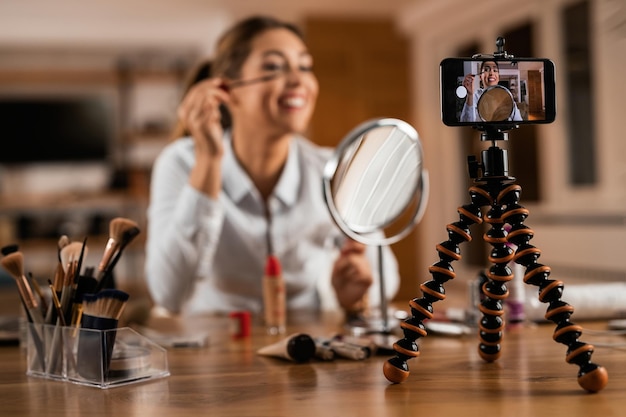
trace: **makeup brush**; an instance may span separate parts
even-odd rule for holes
[[[58,240],[57,244],[58,248],[58,260],[61,261],[60,252],[61,250],[71,242],[70,238],[66,235],[61,235]]]
[[[93,294],[83,294],[83,321],[85,320],[85,316],[90,316],[99,319],[113,320],[118,321],[129,298],[129,294],[127,292],[117,289],[105,289]]]
[[[65,356],[69,363],[70,370],[76,368],[74,356],[71,347],[64,342],[60,332],[61,327],[55,327],[52,340],[50,344],[48,355],[46,359],[46,372],[50,374],[58,371],[59,363],[62,359],[58,354],[59,344],[65,347]],[[57,295],[51,280],[47,280],[51,290],[52,298],[52,303],[57,312],[59,323],[62,327],[66,326],[67,324],[64,318],[64,314],[62,310],[60,301]]]
[[[42,290],[37,281],[32,275],[32,273],[29,273],[28,276],[29,280],[38,296],[40,301],[40,310],[43,312],[47,311],[48,307],[47,302]]]
[[[62,310],[60,301],[57,295],[53,285],[52,281],[48,280],[49,286],[51,290],[52,298],[52,302],[54,307],[57,311],[57,316],[59,320],[61,325],[64,326],[66,325],[64,318],[64,315]]]
[[[76,272],[76,268],[79,260],[81,256],[85,254],[86,249],[81,242],[72,242],[67,245],[61,249],[60,254],[61,263],[63,267],[64,275],[72,274]]]
[[[114,287],[113,281],[113,270],[120,258],[125,248],[140,232],[140,230],[136,222],[125,218],[114,218],[110,224],[110,237],[108,241],[101,261],[98,267],[98,272],[97,276],[98,284],[97,290],[104,288]]]
[[[72,313],[70,323],[73,326],[79,326],[82,318],[82,303],[85,294],[93,294],[96,290],[98,282],[96,281],[95,277],[91,276],[80,275],[77,280],[77,284],[72,301]]]
[[[0,262],[4,268],[15,280],[22,300],[24,304],[31,322],[43,325],[44,319],[30,285],[24,273],[24,261],[22,252],[16,251],[4,256]]]
[[[67,235],[61,235],[58,240],[57,245],[57,254],[58,262],[57,271],[62,274],[63,272],[63,262],[62,258],[61,253],[63,249],[64,248],[71,243],[71,241]]]
[[[44,323],[43,315],[38,306],[35,298],[24,274],[24,266],[23,255],[18,249],[18,245],[11,245],[3,247],[2,252],[4,256],[0,262],[2,266],[16,281],[22,304],[29,322],[38,324],[34,326],[30,324],[28,326],[30,333],[32,342],[35,348],[36,354],[34,359],[38,362],[40,371],[44,371],[45,367],[45,350],[42,337],[43,327],[38,325]]]
[[[85,253],[85,245],[80,242],[70,242],[61,248],[60,253],[60,258],[64,273],[60,301],[56,291],[53,291],[52,299],[57,313],[56,325],[48,350],[46,365],[46,371],[49,375],[58,373],[62,367],[62,356],[63,346],[62,327],[65,327],[71,319],[71,304],[73,296],[75,276],[78,263],[80,258]]]
[[[81,257],[86,253],[86,249],[85,245],[79,242],[71,242],[62,249],[61,250],[61,257],[64,273],[64,277],[60,300],[61,310],[64,314],[64,322],[69,323],[71,319],[71,305],[75,289],[75,285],[77,270],[77,266]]]
[[[130,229],[138,228],[137,224],[131,220],[126,218],[118,217],[111,220],[109,226],[109,239],[108,239],[100,262],[98,266],[98,270],[100,273],[104,271],[117,251],[118,251],[122,243],[126,231]]]
[[[64,247],[68,245],[71,241],[67,235],[61,235],[57,242],[57,257],[58,261],[56,266],[53,280],[54,286],[59,294],[60,293],[65,273],[63,269],[63,262],[61,258],[61,252]],[[54,308],[50,308],[46,317],[46,322],[50,323],[50,319],[54,312]]]
[[[75,275],[75,280],[81,275],[81,271],[84,258],[87,254],[88,249],[87,244],[87,236],[85,236],[83,240],[81,251],[78,259],[77,264]]]
[[[80,375],[91,380],[102,381],[108,377],[111,360],[116,336],[118,321],[129,298],[129,293],[116,289],[104,289],[94,294],[83,294],[83,312],[77,350],[77,369]]]

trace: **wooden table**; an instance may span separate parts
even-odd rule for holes
[[[477,354],[477,336],[449,337],[433,335],[420,339],[421,357],[409,361],[411,376],[402,384],[390,384],[382,374],[382,365],[389,356],[376,356],[363,361],[337,360],[330,362],[315,361],[302,364],[256,355],[256,349],[275,340],[257,326],[249,339],[232,340],[225,319],[199,319],[185,324],[188,328],[212,329],[209,345],[203,348],[178,348],[168,350],[170,377],[105,390],[26,376],[25,352],[16,346],[0,346],[0,416],[151,416],[321,416],[479,416],[622,416],[626,407],[626,353],[624,349],[597,347],[592,360],[608,368],[610,384],[599,393],[589,394],[581,389],[576,380],[577,366],[565,363],[565,346],[552,341],[553,324],[529,325],[507,329],[503,340],[502,357],[495,363],[484,363]],[[314,336],[325,336],[342,330],[341,318],[333,314],[309,318],[303,317],[289,327],[288,332],[306,332]],[[585,342],[626,342],[623,337],[593,335],[582,336]],[[586,329],[604,329],[605,322],[581,323]]]

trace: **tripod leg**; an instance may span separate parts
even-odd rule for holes
[[[488,362],[492,362],[498,359],[500,355],[500,343],[505,325],[503,304],[509,294],[506,283],[514,278],[508,263],[513,260],[514,250],[507,245],[507,236],[502,218],[503,209],[498,200],[496,199],[485,217],[485,222],[492,226],[483,236],[484,240],[492,246],[492,250],[489,256],[489,261],[493,264],[486,275],[488,279],[481,287],[485,296],[478,309],[484,314],[479,324],[479,334],[480,338],[479,353],[482,359]]]
[[[605,368],[590,361],[594,349],[592,345],[579,341],[583,328],[569,320],[575,308],[561,300],[564,285],[562,281],[549,279],[550,273],[550,268],[538,262],[541,253],[539,249],[529,243],[535,233],[528,227],[524,223],[529,214],[528,210],[518,204],[521,192],[521,186],[513,184],[502,190],[499,200],[507,207],[501,218],[511,225],[511,229],[507,237],[508,241],[518,246],[514,256],[514,261],[525,267],[524,283],[539,287],[539,293],[538,297],[541,302],[549,304],[544,317],[557,325],[552,338],[557,342],[567,345],[566,362],[579,365],[578,383],[584,389],[590,392],[596,392],[601,390],[608,384],[608,374]]]
[[[440,260],[428,268],[433,279],[420,285],[422,297],[410,300],[411,317],[404,320],[401,324],[404,337],[393,345],[395,356],[384,363],[383,372],[386,378],[393,383],[400,383],[407,379],[409,375],[408,360],[419,356],[420,353],[416,341],[427,334],[422,321],[433,317],[432,303],[445,299],[444,283],[456,277],[451,262],[461,259],[459,245],[472,239],[469,227],[473,224],[482,222],[480,207],[490,204],[492,199],[486,191],[479,187],[473,187],[469,189],[471,203],[458,208],[460,221],[447,225],[448,240],[435,246]]]

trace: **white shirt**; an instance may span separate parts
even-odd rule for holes
[[[149,289],[155,303],[174,313],[199,313],[244,310],[259,313],[262,308],[262,279],[268,248],[266,231],[268,227],[263,201],[251,180],[235,158],[230,141],[227,134],[224,140],[225,151],[222,163],[222,191],[217,201],[188,185],[188,177],[194,162],[194,144],[192,138],[182,138],[166,146],[155,162],[152,173],[147,235],[145,272]],[[344,236],[332,220],[323,197],[322,177],[323,167],[333,151],[329,148],[322,148],[301,137],[295,137],[291,142],[288,159],[276,187],[268,201],[271,214],[271,239],[274,252],[281,263],[287,290],[287,309],[309,309],[332,308],[338,306],[330,285],[330,272],[337,253],[336,238]],[[389,248],[384,248],[385,291],[390,299],[396,293],[399,285],[397,262]],[[377,248],[369,246],[367,251],[375,281],[368,298],[373,306],[379,303]]]

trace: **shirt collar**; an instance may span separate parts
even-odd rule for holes
[[[245,196],[250,195],[254,196],[258,198],[258,192],[249,176],[241,166],[235,157],[230,134],[226,133],[224,142],[225,150],[222,168],[223,182],[223,188],[225,193],[235,202],[240,202]],[[298,148],[296,139],[290,142],[289,152],[285,167],[274,190],[272,197],[277,199],[287,206],[295,204],[298,196],[301,179],[300,160],[298,153]]]

